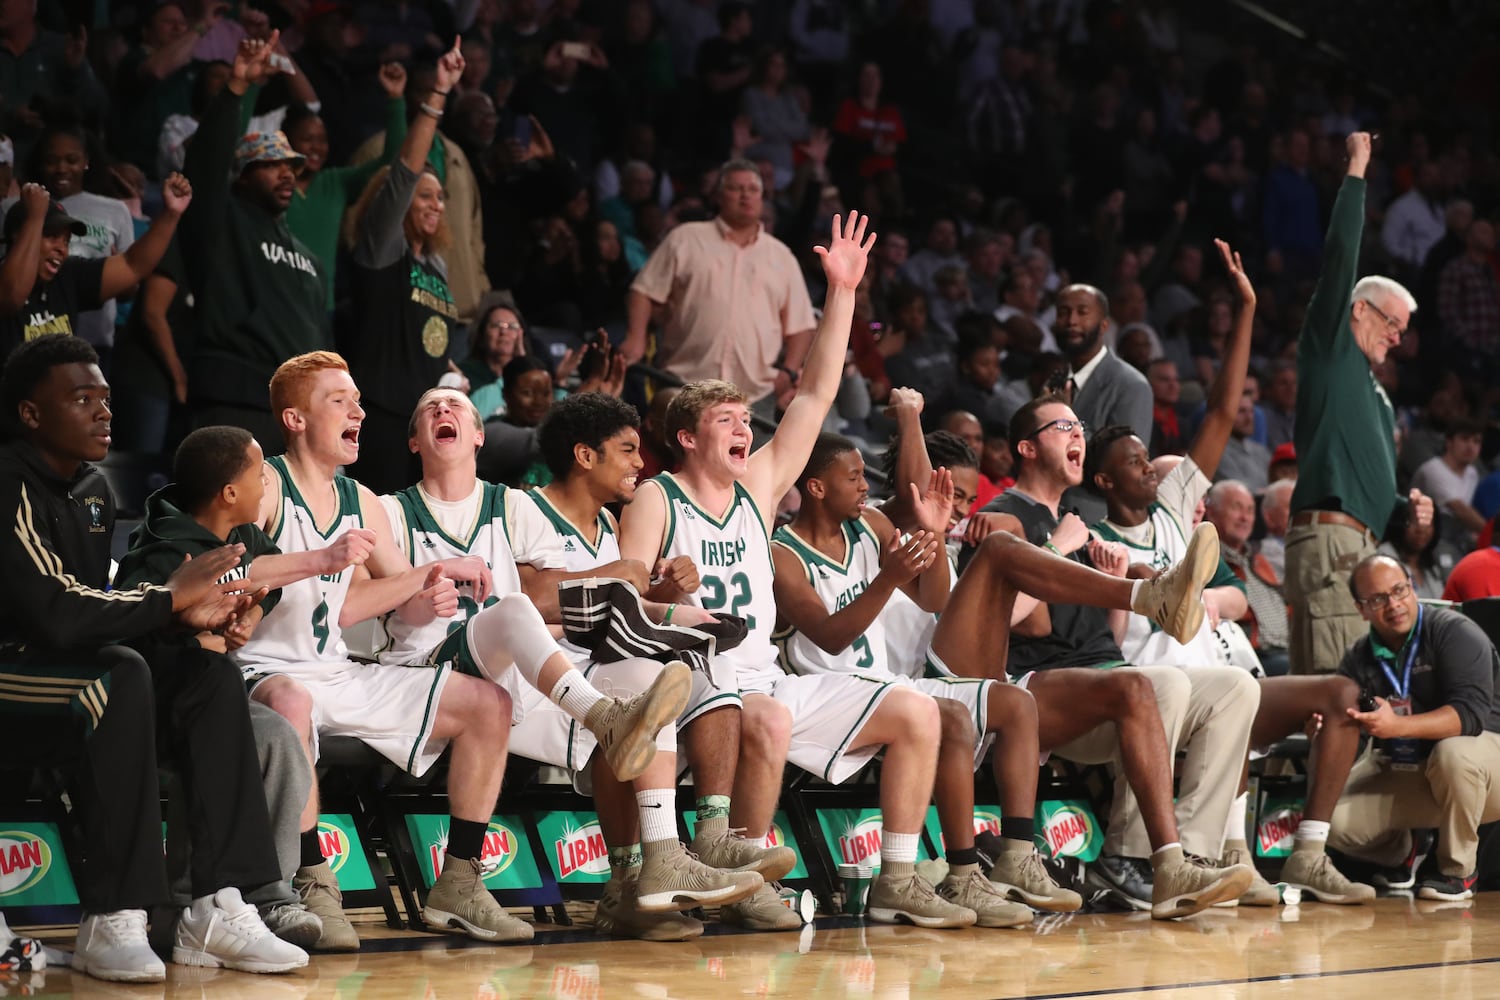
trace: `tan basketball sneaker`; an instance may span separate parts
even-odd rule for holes
[[[595,910],[594,929],[597,934],[655,942],[670,942],[690,940],[702,936],[704,929],[702,922],[687,914],[676,911],[649,913],[641,911],[635,902],[635,887],[636,875],[623,876],[613,875],[605,885]]]
[[[1295,887],[1319,902],[1346,905],[1357,905],[1373,901],[1377,893],[1371,885],[1353,882],[1339,872],[1327,854],[1320,850],[1294,850],[1282,868],[1281,881]]]
[[[867,914],[872,921],[883,923],[908,923],[927,928],[957,928],[973,926],[979,918],[974,910],[951,902],[939,895],[931,884],[912,871],[895,874],[885,870],[893,866],[888,863],[875,878],[870,887],[867,903]]]
[[[1184,854],[1178,846],[1153,859],[1153,882],[1151,912],[1153,919],[1171,919],[1189,916],[1225,900],[1238,899],[1249,888],[1254,876],[1254,868],[1244,865],[1221,868],[1205,859]]]
[[[997,856],[988,877],[1005,898],[1032,907],[1053,912],[1074,912],[1082,907],[1082,898],[1079,893],[1059,886],[1048,872],[1040,856],[1034,848],[1018,851],[1002,850]]]
[[[1211,523],[1204,521],[1194,530],[1183,559],[1151,580],[1143,581],[1132,604],[1131,610],[1151,620],[1167,634],[1181,643],[1188,643],[1197,633],[1206,614],[1200,597],[1204,588],[1212,577],[1219,561],[1219,542],[1217,530]]]
[[[700,822],[695,831],[695,836],[688,849],[703,864],[722,871],[741,872],[757,872],[768,882],[781,878],[795,867],[797,860],[796,852],[784,845],[765,847],[763,843],[742,837],[739,830],[710,822]]]
[[[797,930],[804,926],[800,915],[782,903],[777,885],[766,882],[750,896],[742,901],[724,906],[720,910],[720,920],[725,924],[742,927],[749,930],[764,931]]]
[[[533,940],[534,932],[532,925],[509,914],[502,908],[483,884],[485,868],[478,859],[462,859],[445,856],[444,869],[429,892],[422,914],[422,920],[431,927],[439,929],[457,929],[477,940],[496,942],[520,942]]]
[[[950,868],[948,876],[936,886],[936,892],[943,899],[959,907],[973,911],[976,915],[975,925],[980,927],[999,928],[1029,925],[1033,920],[1031,907],[1009,901],[999,887],[984,876],[976,864]]]
[[[630,699],[602,698],[591,707],[584,721],[586,728],[594,734],[613,772],[620,781],[627,782],[639,777],[650,764],[656,753],[656,734],[683,711],[690,693],[691,671],[683,662],[673,661],[666,664],[647,690]]]
[[[336,877],[326,862],[317,865],[300,868],[293,877],[293,887],[298,893],[307,909],[318,918],[322,926],[321,933],[312,950],[327,952],[351,952],[359,950],[359,938],[343,910],[341,894]]]
[[[704,864],[687,852],[678,841],[643,844],[642,863],[636,881],[636,904],[642,912],[650,913],[687,909],[702,905],[728,905],[749,897],[764,884],[764,878],[754,871],[724,871]]]
[[[1236,900],[1215,904],[1219,906],[1243,905],[1248,906],[1274,906],[1280,903],[1280,894],[1277,888],[1269,883],[1254,867],[1253,861],[1247,843],[1241,842],[1226,842],[1224,853],[1220,863],[1222,867],[1232,867],[1238,865],[1250,866],[1255,872],[1250,887]]]

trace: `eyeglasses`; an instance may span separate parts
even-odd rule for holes
[[[1404,601],[1412,592],[1412,585],[1408,582],[1401,582],[1386,592],[1376,593],[1357,601],[1362,607],[1374,611],[1384,610],[1390,603]]]
[[[504,332],[513,331],[521,331],[522,327],[520,323],[505,321],[496,321],[487,324],[486,329],[491,330],[496,330]]]
[[[1402,338],[1406,336],[1407,330],[1398,324],[1396,320],[1369,300],[1362,300],[1365,306],[1374,311],[1387,325],[1390,331],[1395,335]]]
[[[1086,433],[1086,423],[1080,419],[1057,419],[1045,423],[1030,434],[1026,436],[1027,439],[1038,437],[1047,430],[1055,428],[1063,434],[1071,434],[1076,427],[1081,433]]]

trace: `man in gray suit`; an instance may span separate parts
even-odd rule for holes
[[[1088,284],[1074,284],[1063,288],[1056,299],[1055,337],[1071,368],[1069,382],[1073,411],[1082,419],[1089,433],[1098,428],[1118,424],[1128,425],[1142,441],[1150,441],[1153,424],[1153,396],[1147,377],[1112,353],[1101,340],[1110,315],[1108,301],[1102,290]],[[1107,512],[1098,497],[1082,489],[1069,490],[1064,503],[1077,508],[1088,524],[1102,519]]]

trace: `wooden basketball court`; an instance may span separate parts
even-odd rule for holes
[[[1199,1000],[1251,997],[1361,998],[1390,997],[1453,1000],[1500,997],[1500,906],[1487,894],[1472,902],[1444,904],[1391,896],[1365,908],[1306,904],[1295,907],[1219,909],[1173,924],[1152,921],[1145,913],[1041,917],[1030,929],[942,932],[824,917],[798,934],[732,933],[712,923],[703,939],[679,944],[603,940],[588,932],[584,907],[574,928],[541,927],[532,946],[485,947],[459,937],[388,931],[374,914],[359,923],[365,946],[358,955],[319,956],[300,974],[275,978],[170,966],[166,987],[105,984],[60,969],[0,979],[0,993],[41,997],[324,998],[343,1000],[440,1000],[536,997],[599,1000],[636,997],[723,1000],[739,997],[903,998],[1072,998],[1178,997]],[[61,948],[71,947],[71,930],[43,936]]]

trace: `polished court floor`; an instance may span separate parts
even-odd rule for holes
[[[0,995],[86,998],[336,998],[340,1000],[431,1000],[536,997],[608,1000],[639,997],[720,1000],[743,997],[904,998],[1073,998],[1179,997],[1194,1000],[1259,997],[1461,1000],[1500,997],[1500,895],[1482,895],[1471,903],[1443,904],[1392,897],[1367,907],[1322,906],[1216,910],[1179,923],[1152,922],[1145,914],[1078,915],[1040,920],[1029,929],[941,932],[822,918],[800,934],[711,933],[693,943],[659,944],[598,939],[584,928],[541,928],[532,946],[487,947],[452,937],[389,931],[376,922],[360,925],[366,944],[359,955],[319,956],[299,975],[267,977],[170,967],[165,987],[107,985],[60,969],[0,979]],[[49,944],[71,947],[70,935],[48,936]]]

